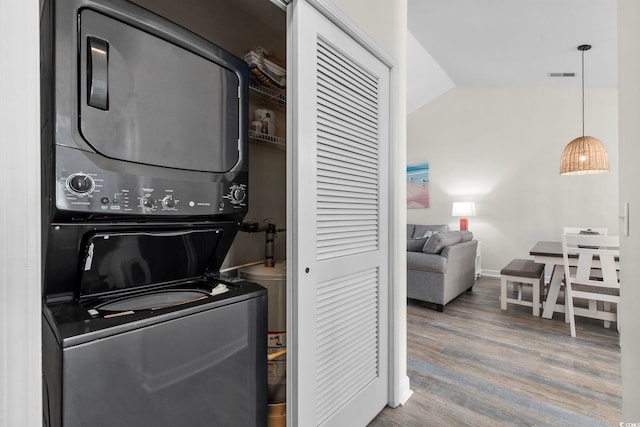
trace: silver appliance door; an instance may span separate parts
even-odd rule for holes
[[[178,169],[209,172],[228,172],[239,160],[239,78],[234,72],[178,46],[119,21],[89,9],[83,9],[80,13],[79,42],[79,78],[80,82],[79,107],[80,131],[84,139],[99,153],[113,159]]]

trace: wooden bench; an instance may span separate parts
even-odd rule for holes
[[[532,260],[520,259],[514,259],[500,271],[501,277],[501,310],[507,310],[507,303],[515,304],[532,307],[534,316],[540,316],[540,307],[541,283],[544,283],[544,265],[536,263]],[[533,294],[532,301],[526,301],[522,299],[522,284],[528,284],[533,286]],[[507,297],[507,286],[508,282],[512,282],[518,285],[518,298],[513,298]]]

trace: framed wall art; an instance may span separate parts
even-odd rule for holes
[[[424,163],[419,163],[407,165],[407,208],[412,209],[429,208],[429,163],[423,162]]]

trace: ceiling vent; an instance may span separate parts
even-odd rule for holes
[[[557,72],[553,73],[549,73],[549,77],[575,77],[575,73],[571,72],[567,72],[561,73]]]

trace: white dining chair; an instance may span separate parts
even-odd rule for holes
[[[620,331],[619,319],[617,316],[618,306],[615,313],[610,311],[611,303],[619,304],[620,298],[619,294],[620,286],[617,265],[617,259],[619,255],[619,236],[611,236],[580,234],[563,234],[562,242],[565,277],[563,281],[565,286],[567,308],[566,312],[569,317],[571,336],[576,337],[575,322],[575,315],[605,320],[605,326],[612,321],[616,321]],[[580,298],[595,302],[603,301],[603,310],[598,309],[597,304],[590,304],[588,308],[574,307],[574,298]],[[577,267],[571,269],[569,259],[578,256]]]
[[[585,227],[567,226],[563,226],[563,234],[597,234],[605,236],[609,235],[608,234],[608,227]],[[551,277],[556,274],[556,270],[557,266],[555,264],[551,272]],[[546,294],[548,287],[549,283],[545,283],[542,291]],[[565,316],[566,314],[566,307],[565,309]],[[565,308],[566,306],[566,300],[565,302]]]
[[[582,227],[566,226],[562,228],[564,234],[587,234],[596,233],[600,235],[607,236],[608,234],[608,227]]]
[[[563,226],[563,234],[597,234],[607,236],[608,234],[608,227],[585,227],[567,226]],[[565,310],[566,322],[569,323],[566,308],[566,292],[565,294]],[[552,272],[551,276],[555,275],[555,270],[557,266],[554,266]],[[548,290],[547,289],[547,284],[545,284],[544,291]]]

